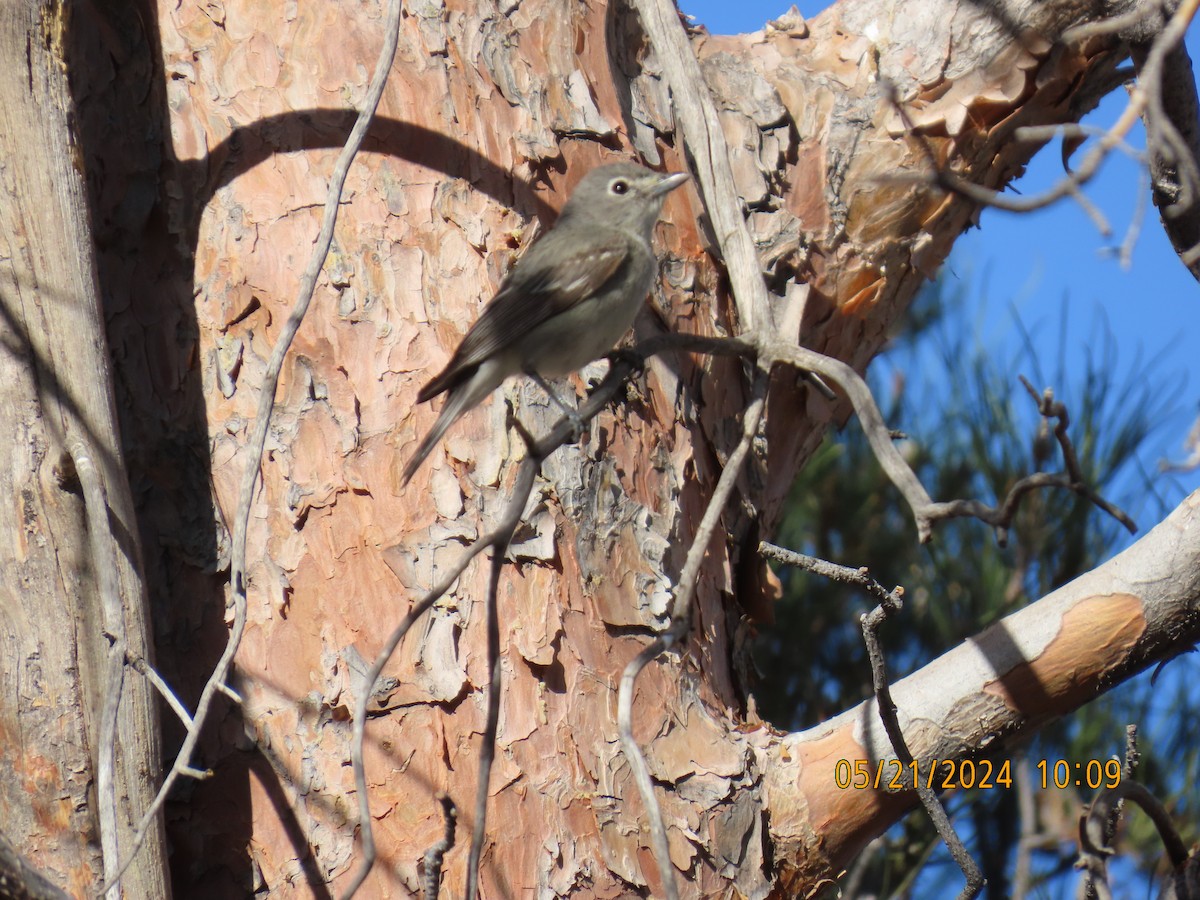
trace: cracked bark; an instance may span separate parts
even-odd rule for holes
[[[365,154],[352,170],[332,257],[285,373],[250,536],[250,617],[235,685],[247,700],[206,737],[202,761],[217,773],[170,807],[177,894],[200,897],[253,889],[334,892],[355,863],[347,716],[362,665],[403,610],[499,513],[519,439],[504,427],[508,406],[537,432],[556,415],[534,388],[515,382],[461,422],[404,491],[398,472],[434,412],[412,404],[418,385],[445,360],[511,262],[587,168],[637,149],[647,162],[684,169],[668,96],[632,13],[622,4],[415,3],[402,26],[400,54]],[[74,27],[81,127],[121,425],[156,606],[155,638],[165,675],[188,699],[220,646],[225,535],[259,376],[312,241],[329,168],[349,126],[344,97],[362,93],[383,13],[377,4],[182,3],[128,10],[79,7]],[[977,212],[967,201],[885,178],[925,163],[878,86],[887,77],[944,165],[991,188],[1008,184],[1036,149],[1011,140],[1015,127],[1078,120],[1126,57],[1119,38],[1099,36],[1069,48],[1056,40],[1090,11],[1074,2],[888,5],[855,1],[806,22],[787,17],[751,35],[692,38],[715,98],[770,289],[778,335],[865,368],[921,284],[935,272]],[[500,589],[506,683],[482,877],[483,894],[618,897],[656,888],[641,812],[617,745],[613,707],[616,678],[661,620],[693,526],[738,435],[749,384],[737,359],[656,357],[624,406],[599,419],[586,443],[553,456]],[[821,759],[875,747],[859,709],[807,735],[781,735],[747,709],[739,667],[742,614],[771,602],[771,582],[753,548],[772,531],[793,473],[845,411],[781,370],[772,381],[766,457],[750,467],[701,578],[689,658],[656,664],[639,681],[634,722],[662,796],[684,895],[782,895],[836,876],[853,851],[905,809],[908,799],[834,790]],[[470,810],[486,677],[481,608],[487,565],[474,565],[388,668],[366,748],[381,861],[367,886],[379,896],[419,887],[418,860],[443,832],[439,793]],[[1137,568],[1122,569],[1123,588],[1084,585],[1072,599],[1030,608],[1042,636],[1014,680],[974,684],[993,730],[971,731],[950,715],[958,698],[896,686],[919,756],[1019,733],[1168,651],[1162,634],[1192,635],[1195,586],[1164,580],[1153,598],[1130,589]],[[657,235],[664,285],[636,326],[642,337],[667,329],[711,334],[735,326],[696,194],[673,194]],[[1057,690],[1059,647],[1096,661],[1088,689]],[[1112,650],[1077,624],[1105,596]],[[462,883],[462,843],[445,857],[446,878]],[[1173,518],[1179,555],[1198,531]],[[1042,707],[1025,691],[1032,671],[1045,693]]]

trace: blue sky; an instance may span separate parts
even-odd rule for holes
[[[1114,234],[1105,239],[1077,204],[1066,202],[1026,216],[986,209],[978,228],[961,236],[949,263],[949,277],[963,281],[969,290],[989,298],[975,325],[981,338],[998,346],[1020,339],[1013,310],[1031,333],[1046,372],[1055,373],[1060,354],[1069,368],[1081,368],[1089,352],[1096,352],[1096,332],[1106,324],[1116,338],[1116,356],[1111,362],[1122,372],[1150,359],[1176,410],[1151,437],[1144,454],[1144,468],[1152,470],[1160,457],[1181,458],[1181,443],[1197,414],[1200,388],[1200,286],[1182,265],[1163,233],[1156,210],[1147,200],[1144,220],[1129,269],[1123,269],[1114,252],[1124,238],[1143,187],[1136,162],[1114,153],[1085,192],[1109,220]],[[788,9],[788,1],[744,0],[736,4],[711,0],[681,0],[681,9],[716,34],[756,30]],[[1026,196],[1042,191],[1063,176],[1057,146],[1051,144],[1038,155],[1016,187]],[[1169,506],[1175,505],[1187,492],[1200,487],[1200,471],[1156,482]],[[1109,96],[1086,121],[1103,127],[1114,122],[1124,106],[1123,91]],[[822,2],[797,3],[801,13],[809,18],[828,5]],[[1070,329],[1060,345],[1057,325],[1067,303]],[[1193,60],[1199,56],[1194,33],[1187,38]],[[1140,129],[1129,141],[1137,147],[1145,146]],[[1139,521],[1143,532],[1154,520]]]
[[[1080,380],[1090,355],[1094,361],[1106,344],[1096,337],[1106,328],[1114,336],[1115,358],[1101,358],[1123,373],[1152,363],[1150,378],[1172,402],[1175,412],[1165,419],[1146,445],[1140,464],[1168,509],[1200,485],[1200,471],[1165,479],[1153,475],[1159,458],[1180,459],[1182,441],[1197,416],[1200,389],[1200,286],[1185,269],[1164,235],[1156,212],[1147,195],[1143,226],[1128,269],[1122,268],[1113,251],[1123,240],[1144,187],[1136,163],[1114,153],[1085,192],[1111,223],[1114,234],[1106,239],[1077,205],[1068,202],[1025,216],[987,209],[978,228],[962,235],[948,264],[949,278],[960,281],[972,295],[986,297],[974,325],[978,337],[1007,359],[1021,340],[1014,310],[1029,333],[1047,378],[1055,376],[1060,362]],[[786,10],[789,2],[680,0],[682,10],[715,33],[754,31]],[[1051,145],[1042,151],[1016,186],[1026,196],[1042,191],[1063,176],[1057,146]],[[1116,92],[1085,120],[1100,127],[1113,124],[1124,106],[1124,92]],[[1196,675],[1194,666],[1177,667],[1157,691],[1175,690]],[[1124,872],[1123,896],[1147,896],[1145,883]],[[1074,892],[1073,876],[1044,889],[1042,896],[1068,896]],[[1121,494],[1145,492],[1143,481],[1129,475],[1123,492],[1102,491],[1122,503]],[[1150,509],[1132,510],[1143,534],[1159,519]],[[827,5],[822,1],[796,3],[804,16],[813,17]],[[960,887],[956,876],[947,876],[950,880],[928,894],[941,896]],[[1168,711],[1148,715],[1145,725],[1161,729]],[[1187,35],[1192,59],[1200,58],[1195,32]],[[1059,327],[1066,306],[1069,326],[1064,338]],[[1129,143],[1145,147],[1140,129]],[[1013,392],[1021,391],[1014,372]],[[1030,370],[1036,388],[1044,387]],[[1062,397],[1066,385],[1054,385]]]

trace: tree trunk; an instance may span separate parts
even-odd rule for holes
[[[624,157],[679,171],[688,166],[655,55],[624,3],[412,3],[379,116],[349,176],[333,250],[282,377],[249,535],[249,621],[232,684],[244,698],[213,721],[196,765],[215,771],[168,808],[177,895],[336,894],[358,860],[349,721],[362,674],[394,624],[501,515],[523,449],[508,413],[541,434],[558,413],[535,386],[515,380],[455,426],[406,488],[399,473],[438,409],[414,405],[417,389],[441,368],[511,263],[590,167]],[[73,64],[126,451],[152,590],[160,667],[190,705],[225,638],[221,579],[232,517],[265,363],[287,315],[319,224],[326,183],[383,38],[381,3],[182,2],[137,9],[79,8]],[[1105,91],[1124,51],[1113,36],[1062,47],[1057,39],[1089,11],[1069,2],[1007,3],[1003,14],[975,3],[886,4],[855,0],[808,22],[787,19],[751,36],[694,36],[772,291],[775,335],[864,367],[977,211],[971,203],[893,174],[928,172],[926,152],[977,184],[1004,186],[1037,148],[1011,139],[1016,126],[1077,120]],[[621,671],[659,629],[696,525],[739,432],[750,389],[742,361],[681,354],[653,358],[626,402],[593,422],[588,438],[551,456],[499,587],[504,689],[482,870],[483,897],[661,895],[643,811],[616,734],[616,690]],[[765,446],[743,476],[704,566],[687,653],[652,664],[639,679],[633,714],[669,828],[671,855],[686,896],[801,894],[838,873],[851,854],[912,802],[867,791],[835,791],[829,754],[885,752],[831,723],[821,734],[781,735],[756,716],[744,676],[746,620],[763,617],[774,592],[757,544],[776,524],[791,478],[830,424],[848,413],[780,367],[773,376]],[[480,558],[401,646],[374,701],[365,751],[379,859],[365,895],[390,896],[418,890],[418,860],[443,834],[439,792],[453,797],[470,829],[488,680],[483,621],[488,570]],[[635,337],[675,330],[709,335],[739,331],[697,193],[672,193],[656,236],[663,275]],[[51,592],[83,567],[82,542],[36,544],[49,558],[34,592],[48,618]],[[34,619],[12,628],[22,638],[69,633],[79,620],[62,601],[63,623]],[[1095,678],[1147,664],[1146,646],[1114,624],[1135,663],[1106,661]],[[32,398],[55,382],[35,375],[26,357],[3,357]],[[464,881],[467,837],[446,858],[448,891]],[[909,135],[881,85],[892,82],[923,139]],[[37,277],[70,298],[95,294],[91,275],[75,284]],[[913,720],[941,709],[925,690],[907,700]],[[41,121],[40,147],[65,142],[66,124]],[[84,829],[72,822],[81,861],[94,867]],[[971,740],[985,743],[1016,730],[1007,720]],[[76,757],[86,753],[82,720],[70,719]],[[60,514],[79,517],[77,500],[59,491]]]
[[[77,897],[92,893],[130,852],[133,831],[154,796],[161,767],[157,710],[147,681],[125,669],[128,660],[152,661],[136,519],[117,431],[111,374],[80,155],[71,124],[73,105],[66,85],[68,26],[65,6],[11,0],[0,6],[0,237],[0,305],[5,350],[0,355],[0,432],[8,437],[8,464],[1,469],[0,572],[0,829],[30,864]],[[169,893],[161,825],[153,822],[147,845],[123,881],[130,897],[166,897]]]

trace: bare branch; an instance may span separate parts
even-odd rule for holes
[[[623,671],[618,694],[618,728],[623,750],[650,822],[650,841],[662,884],[662,891],[667,900],[679,900],[679,893],[669,852],[669,845],[661,810],[655,797],[653,784],[645,758],[632,732],[632,697],[637,676],[652,661],[666,651],[668,644],[666,636],[660,636],[636,655]]]
[[[886,852],[887,846],[883,836],[878,836],[870,841],[862,851],[839,886],[840,896],[850,898],[860,897],[860,887],[872,863]]]
[[[907,768],[914,759],[904,739],[897,715],[897,709],[891,697],[885,659],[877,634],[879,625],[902,609],[903,587],[897,587],[889,591],[871,576],[866,566],[854,569],[762,542],[759,550],[767,557],[830,579],[862,588],[880,602],[875,609],[859,618],[871,666],[873,685],[879,717],[896,755],[905,771],[901,777],[914,788],[939,834],[967,878],[967,885],[960,898],[976,897],[983,885],[983,878],[978,868],[958,837],[935,793],[926,785],[921,785],[919,779],[911,778]]]
[[[1054,399],[1053,391],[1047,387],[1040,398],[1028,380],[1020,376],[1022,384],[1038,405],[1039,413],[1046,419],[1055,418],[1054,433],[1062,452],[1069,480],[1068,488],[1084,497],[1122,524],[1131,534],[1137,531],[1136,523],[1124,512],[1103,498],[1087,484],[1073,444],[1067,433],[1069,426],[1069,416],[1065,406]],[[1006,499],[1004,506],[1010,506],[1010,501]],[[1009,497],[1018,489],[1015,486]],[[1015,499],[1011,503],[1015,507]]]
[[[1099,900],[1107,900],[1112,896],[1107,884],[1107,859],[1114,854],[1106,839],[1107,820],[1121,800],[1128,800],[1139,806],[1150,818],[1157,829],[1172,868],[1178,870],[1188,859],[1188,851],[1166,808],[1145,786],[1134,780],[1123,780],[1117,786],[1102,790],[1093,801],[1087,814],[1079,820],[1080,859],[1077,866],[1085,871],[1083,885],[1092,885]]]
[[[1012,900],[1023,900],[1029,893],[1032,880],[1032,854],[1041,837],[1038,831],[1037,815],[1031,768],[1027,757],[1023,756],[1017,760],[1014,784],[1017,791],[1017,802],[1020,825],[1020,835],[1017,843],[1014,866]]]
[[[762,340],[761,358],[771,361],[786,362],[797,368],[814,372],[841,389],[849,399],[874,455],[892,482],[901,492],[913,512],[920,542],[925,543],[930,539],[932,519],[928,512],[935,506],[927,491],[893,443],[889,432],[868,385],[850,365],[812,350],[768,337]]]
[[[1194,276],[1200,280],[1197,258],[1200,254],[1200,106],[1192,64],[1183,40],[1183,33],[1196,12],[1197,3],[1182,3],[1164,27],[1150,21],[1129,30],[1131,54],[1139,80],[1149,96],[1143,119],[1146,129],[1149,170],[1155,204],[1159,209],[1163,226],[1176,251]],[[1147,9],[1161,17],[1164,9],[1157,4],[1143,4]]]
[[[539,468],[542,460],[529,456],[521,468],[531,473],[527,480],[528,488],[523,494],[520,505],[510,502],[509,509],[511,516],[509,525],[492,545],[492,556],[486,603],[486,637],[489,679],[487,691],[486,723],[480,750],[474,824],[466,876],[465,900],[476,900],[478,884],[478,869],[486,833],[488,793],[499,719],[502,670],[501,665],[500,630],[498,607],[498,588],[508,549],[531,490],[533,481],[532,474]],[[524,433],[529,446],[528,434]]]
[[[927,173],[898,173],[887,179],[894,183],[911,183],[932,184],[946,191],[958,194],[980,205],[1020,213],[1042,209],[1068,197],[1079,201],[1082,196],[1079,189],[1096,175],[1109,152],[1124,143],[1124,138],[1132,127],[1146,102],[1145,94],[1137,94],[1116,124],[1102,135],[1093,148],[1084,156],[1080,166],[1043,193],[1027,197],[1013,197],[975,183],[941,167],[936,154],[925,135],[917,129],[900,100],[894,86],[890,86],[889,97],[907,132],[914,138],[930,166]],[[1103,236],[1111,233],[1107,221],[1102,217],[1093,220]],[[1090,216],[1095,208],[1085,204],[1084,209]]]
[[[125,657],[127,648],[124,608],[120,595],[120,583],[116,559],[118,544],[111,528],[107,494],[101,474],[89,446],[80,437],[69,441],[69,452],[83,491],[92,563],[97,573],[104,631],[110,643],[107,651],[104,699],[98,738],[97,795],[106,895],[120,896],[120,850],[118,839],[117,795],[115,775],[119,710],[124,690]]]
[[[246,547],[251,505],[281,369],[288,350],[310,305],[318,277],[331,244],[343,188],[350,166],[358,152],[382,95],[398,44],[402,0],[389,0],[387,23],[384,41],[363,106],[331,173],[320,232],[302,279],[296,303],[283,328],[264,373],[254,430],[249,443],[238,508],[234,524],[231,570],[231,589],[234,617],[228,642],[201,694],[192,723],[174,762],[153,802],[139,823],[128,858],[108,881],[114,883],[130,864],[143,843],[150,826],[180,776],[199,777],[206,774],[192,767],[190,761],[216,694],[227,692],[226,681],[245,629],[247,600]]]
[[[1061,41],[1065,44],[1077,43],[1089,38],[1123,33],[1145,21],[1159,11],[1154,3],[1139,4],[1129,12],[1106,19],[1075,26],[1063,33]]]
[[[186,728],[192,727],[193,719],[189,712],[170,687],[147,661],[140,656],[136,657],[126,652],[126,663],[139,673],[146,677],[149,683],[157,690]]]
[[[673,0],[634,0],[642,24],[654,48],[673,99],[674,113],[685,145],[691,157],[703,200],[730,282],[741,325],[747,332],[766,332],[770,323],[770,310],[760,262],[742,210],[729,161],[730,155],[714,103]]]
[[[1131,781],[1140,757],[1137,742],[1137,724],[1131,724],[1126,727],[1126,746],[1122,771],[1122,781]],[[1124,804],[1123,799],[1113,804],[1105,823],[1105,841],[1109,846],[1116,837],[1117,828]]]
[[[342,896],[342,900],[350,900],[361,886],[374,865],[376,853],[369,803],[369,796],[363,752],[368,705],[382,670],[409,629],[438,599],[446,593],[476,555],[489,545],[490,536],[477,540],[442,581],[414,606],[394,629],[363,679],[356,701],[351,750],[351,757],[355,780],[358,805],[360,835],[363,847],[363,862]]]
[[[892,699],[884,656],[877,632],[882,623],[901,608],[898,602],[884,602],[860,618],[861,627],[871,666],[874,693],[879,717],[893,749],[904,771],[903,777],[906,782],[910,781],[938,833],[966,878],[966,884],[958,896],[962,900],[968,900],[978,895],[985,883],[978,866],[963,845],[936,794],[928,785],[922,785],[909,768],[915,759],[907,745],[898,718],[896,705]]]
[[[873,685],[879,717],[903,771],[902,777],[908,787],[914,788],[939,834],[968,880],[960,898],[976,897],[983,885],[983,879],[979,869],[957,835],[937,796],[929,786],[912,777],[907,768],[914,760],[904,738],[890,690],[885,659],[878,637],[878,629],[885,620],[903,608],[903,587],[897,587],[889,591],[871,576],[866,566],[854,569],[782,548],[764,541],[760,545],[760,551],[767,557],[833,580],[860,587],[880,602],[869,614],[861,616],[860,623],[871,666]]]
[[[1147,197],[1149,193],[1149,176],[1143,168],[1139,171],[1138,182],[1138,188],[1135,198],[1135,203],[1125,235],[1120,246],[1117,250],[1118,263],[1123,269],[1128,271],[1132,265],[1133,250],[1144,223],[1147,206]]]
[[[1112,149],[1125,149],[1124,139],[1139,117],[1145,119],[1156,203],[1163,209],[1164,226],[1185,263],[1199,279],[1200,271],[1194,268],[1200,256],[1200,126],[1194,80],[1181,39],[1195,13],[1200,0],[1184,0],[1159,32],[1156,28],[1150,45],[1132,43],[1138,80],[1120,117],[1084,156],[1078,168],[1044,192],[1030,197],[1011,197],[972,182],[942,167],[927,138],[915,127],[892,85],[888,96],[907,130],[916,140],[929,165],[929,173],[893,176],[893,181],[931,183],[978,204],[1016,212],[1039,210],[1067,197],[1078,202],[1104,235],[1111,233],[1107,221],[1080,191],[1096,174]],[[1134,31],[1160,10],[1156,4],[1144,4],[1130,14],[1072,29],[1064,37],[1068,40],[1080,40],[1090,35]],[[1172,116],[1168,114],[1163,104],[1164,73],[1169,71],[1173,92]],[[1048,133],[1043,130],[1020,129],[1021,137]],[[1178,221],[1188,212],[1188,222]]]
[[[744,414],[742,437],[727,462],[702,517],[689,550],[673,596],[668,627],[626,666],[621,678],[618,695],[618,729],[623,750],[650,820],[652,847],[663,885],[662,889],[669,900],[677,900],[679,895],[670,858],[666,831],[645,759],[633,733],[632,718],[633,695],[637,676],[653,660],[687,637],[691,621],[691,603],[701,565],[749,451],[763,414],[769,379],[769,367],[760,366],[754,384],[752,398]]]
[[[1077,894],[1087,900],[1112,897],[1106,879],[1106,858],[1112,851],[1108,849],[1112,846],[1125,805],[1123,797],[1108,798],[1098,807],[1095,803],[1080,821],[1081,849],[1078,867],[1083,871]],[[1126,750],[1120,779],[1122,783],[1132,783],[1134,770],[1140,757],[1137,747],[1137,726],[1132,724],[1126,727]]]
[[[871,576],[866,566],[855,569],[803,554],[764,541],[759,544],[759,550],[764,556],[790,566],[803,569],[825,578],[861,588],[876,599],[883,607],[899,609],[902,605],[903,590],[899,587],[889,591]]]
[[[1096,126],[1079,123],[1060,123],[1055,124],[1023,126],[1016,128],[1013,133],[1013,138],[1018,141],[1043,144],[1056,138],[1081,141],[1090,138],[1101,138],[1107,134],[1107,130]],[[1144,163],[1146,159],[1145,153],[1137,149],[1123,140],[1114,143],[1113,149],[1122,153],[1130,159],[1140,164]]]
[[[1068,470],[1068,476],[1037,473],[1018,481],[998,509],[974,500],[934,502],[910,466],[893,444],[890,434],[867,383],[848,365],[814,351],[771,338],[762,340],[760,360],[786,362],[796,367],[817,373],[840,388],[850,400],[860,424],[876,458],[892,482],[901,492],[913,513],[920,542],[925,543],[931,538],[933,524],[939,520],[958,517],[974,517],[994,526],[1002,543],[1021,496],[1036,488],[1051,486],[1067,488],[1085,497],[1134,532],[1137,527],[1126,514],[1100,496],[1085,483],[1066,430],[1069,423],[1064,406],[1053,402],[1052,393],[1045,407],[1058,421],[1054,431],[1063,450]]]

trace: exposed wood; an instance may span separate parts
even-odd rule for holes
[[[527,3],[418,6],[402,26],[400,51],[371,157],[353,171],[334,254],[282,382],[282,399],[251,534],[251,619],[240,661],[246,727],[271,756],[290,812],[255,803],[256,867],[267,885],[303,875],[282,835],[291,816],[320,837],[315,865],[335,881],[351,867],[345,716],[358,673],[344,661],[372,657],[385,630],[498,515],[519,443],[505,428],[506,404],[535,429],[555,414],[535,389],[515,383],[455,427],[405,491],[399,469],[436,412],[412,403],[419,385],[441,366],[530,234],[525,225],[558,205],[580,175],[633,137],[668,169],[685,165],[677,146],[647,143],[648,129],[671,134],[670,105],[632,13],[621,7]],[[1070,90],[1112,63],[1110,46],[1070,52],[1053,49],[1053,35],[1078,19],[1071,5],[1012,7],[1030,26],[1019,42],[975,5],[935,5],[893,21],[884,5],[852,3],[807,24],[807,38],[785,30],[695,42],[733,152],[733,172],[776,285],[795,272],[811,283],[803,324],[804,340],[861,368],[973,214],[970,204],[878,178],[923,164],[873,79],[875,52],[944,158],[991,185],[1004,183],[1033,151],[1004,140],[1015,123],[1061,120],[1072,114]],[[638,804],[615,740],[612,703],[617,674],[661,617],[699,511],[739,434],[746,387],[739,361],[690,363],[663,358],[650,365],[640,400],[596,424],[586,445],[557,453],[500,592],[506,686],[490,813],[498,828],[484,853],[484,894],[541,884],[566,894],[574,884],[602,897],[655,881]],[[261,374],[311,239],[332,156],[308,136],[337,131],[343,95],[361,95],[380,19],[338,6],[297,7],[290,19],[256,3],[227,3],[219,12],[189,3],[160,6],[177,192],[195,205],[178,233],[197,237],[195,310],[217,495],[228,514]],[[764,891],[762,770],[731,741],[741,700],[729,660],[741,520],[729,514],[730,546],[714,546],[700,581],[692,656],[648,669],[635,699],[635,732],[648,742],[653,776],[676,790],[665,802],[674,860],[700,892],[735,883],[749,896]],[[474,565],[385,673],[397,681],[367,733],[373,811],[386,865],[371,878],[416,888],[418,859],[441,835],[440,790],[470,810],[486,673],[481,614],[487,566]],[[671,197],[659,235],[666,294],[654,304],[669,328],[710,333],[726,321],[695,193]],[[803,393],[779,390],[772,400],[769,465],[746,482],[768,528],[786,491],[786,479],[762,477],[793,470],[837,411]],[[462,884],[463,852],[446,856],[447,884]],[[948,58],[929,59],[925,30],[933,27]],[[507,834],[541,834],[538,841],[505,841]],[[418,129],[447,141],[408,140]],[[646,316],[640,334],[663,327]]]
[[[1015,778],[1010,741],[1072,711],[1135,674],[1200,639],[1200,492],[1196,492],[1133,546],[1092,571],[1004,619],[893,685],[892,694],[921,778],[933,774],[933,760],[990,757],[997,775],[1006,759]],[[898,811],[915,804],[915,797],[862,786],[846,789],[835,784],[838,760],[863,761],[870,778],[882,764],[883,783],[895,775],[894,759],[872,699],[809,731],[758,743],[771,809],[771,833],[781,866],[779,887],[800,889],[818,879],[837,877],[856,851],[892,823]],[[995,790],[1007,789],[993,778]]]
[[[111,374],[79,148],[73,142],[65,53],[68,24],[63,5],[9,1],[0,6],[0,239],[0,325],[4,333],[0,427],[11,448],[0,478],[2,549],[0,599],[0,814],[19,851],[74,896],[95,891],[129,839],[130,827],[153,794],[159,772],[159,727],[155,700],[146,682],[135,676],[113,680],[110,673],[121,673],[126,648],[135,658],[152,659],[136,520],[116,424]],[[169,896],[161,829],[124,883],[130,897]],[[102,709],[120,700],[110,713],[114,733],[101,733]],[[88,509],[74,461],[87,465]],[[108,769],[97,792],[98,766]],[[102,611],[102,594],[115,605]]]
[[[499,516],[521,444],[505,425],[510,409],[537,432],[557,414],[536,388],[513,382],[456,426],[406,490],[399,485],[403,463],[437,411],[413,403],[419,386],[442,365],[512,261],[590,166],[634,153],[672,170],[686,167],[666,88],[634,14],[621,3],[410,3],[396,63],[365,158],[351,172],[332,255],[285,370],[249,534],[249,628],[235,667],[244,707],[228,708],[201,748],[216,775],[173,803],[170,823],[179,896],[237,896],[256,890],[331,895],[346,884],[356,851],[348,719],[361,673],[394,623]],[[143,7],[78,6],[75,36],[80,67],[80,163],[89,174],[108,333],[139,517],[113,500],[114,519],[145,540],[163,671],[189,704],[223,643],[225,541],[264,369],[319,226],[319,205],[381,35],[380,3],[169,2]],[[1063,47],[1056,39],[1091,13],[1075,2],[887,4],[854,0],[807,22],[790,17],[749,36],[693,36],[770,288],[781,341],[800,341],[862,369],[977,211],[968,202],[890,175],[921,171],[927,160],[879,86],[887,77],[942,164],[991,188],[1006,185],[1035,150],[1010,139],[1016,126],[1077,120],[1125,55],[1114,36]],[[663,355],[582,443],[552,456],[501,583],[503,699],[482,877],[483,896],[624,896],[658,889],[644,816],[616,740],[616,679],[662,621],[699,515],[739,434],[750,387],[740,360]],[[648,668],[633,700],[634,727],[663,796],[670,853],[686,896],[777,894],[835,876],[850,852],[902,811],[908,800],[831,789],[821,755],[878,752],[852,711],[815,734],[783,736],[748,712],[734,661],[742,614],[769,601],[755,537],[771,533],[793,473],[843,410],[780,369],[771,383],[767,454],[748,471],[701,571],[689,653]],[[21,80],[5,82],[2,115],[45,131],[22,141],[61,168],[18,192],[6,150],[0,190],[39,201],[38,217],[4,203],[5,309],[30,318],[0,362],[0,420],[29,476],[0,471],[0,496],[18,497],[0,531],[20,537],[21,567],[3,566],[6,595],[44,598],[3,622],[5,697],[55,672],[101,673],[101,661],[32,638],[99,635],[83,539],[81,502],[45,474],[64,446],[31,397],[73,428],[63,396],[111,410],[99,308],[85,303],[66,332],[45,298],[98,296],[79,178],[67,157],[65,120],[31,114]],[[488,566],[476,563],[400,649],[367,730],[371,804],[382,855],[368,897],[418,889],[420,857],[444,835],[440,794],[471,810],[487,676],[482,610]],[[1093,696],[1097,687],[1166,651],[1158,621],[1193,639],[1188,584],[1165,584],[1153,599],[1125,585],[1080,587],[1106,599],[1031,607],[1045,640],[971,695],[998,732],[954,730],[952,678],[896,686],[919,756],[1009,734]],[[85,695],[64,694],[77,716],[34,705],[18,726],[61,730],[61,755],[26,755],[0,786],[39,785],[28,834],[45,842],[49,874],[73,891],[95,884],[98,863],[87,805],[64,802],[57,777],[90,770]],[[657,237],[664,282],[636,333],[735,331],[698,195],[685,188],[670,197]],[[1065,647],[1097,662],[1077,684],[1058,661]],[[444,857],[445,884],[463,884],[464,841]],[[20,256],[32,236],[57,250],[53,264]],[[67,190],[62,223],[45,216],[45,200]],[[88,434],[120,463],[111,428]],[[1026,690],[1033,681],[1057,686],[1044,707]],[[68,356],[54,355],[72,337],[91,343]]]

